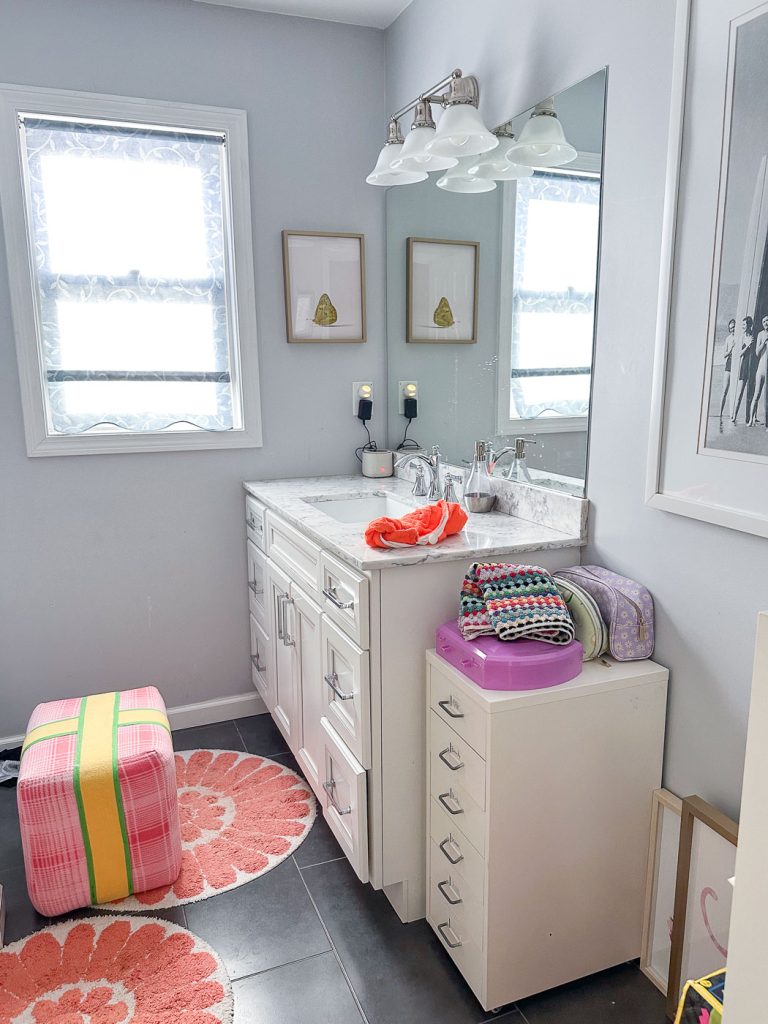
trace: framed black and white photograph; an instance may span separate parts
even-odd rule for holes
[[[407,245],[407,342],[473,344],[477,342],[477,295],[479,268],[479,242],[408,237]]]
[[[765,72],[768,49],[768,2],[753,6],[746,0],[727,0],[713,5],[701,0],[678,0],[673,98],[646,500],[650,506],[768,537],[768,77]]]
[[[302,342],[331,342],[362,343],[366,338],[364,235],[354,233],[329,233],[284,230],[282,234],[287,339],[289,343]]]

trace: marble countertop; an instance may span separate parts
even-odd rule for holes
[[[364,532],[367,521],[359,523],[343,523],[322,511],[322,501],[387,493],[414,507],[426,503],[426,499],[413,497],[410,482],[393,477],[382,480],[351,475],[344,476],[244,482],[245,490],[321,546],[358,569],[369,570],[436,560],[451,560],[496,557],[532,551],[578,547],[586,541],[576,533],[561,531],[514,516],[494,511],[483,514],[471,514],[463,531],[434,546],[416,546],[406,549],[379,550],[371,548],[365,543]]]

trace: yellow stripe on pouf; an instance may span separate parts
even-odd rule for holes
[[[128,709],[120,710],[118,714],[118,726],[141,725],[156,725],[161,727],[170,733],[171,732],[168,720],[167,715],[161,711],[154,709],[141,708],[139,709]]]
[[[81,703],[74,768],[74,785],[87,861],[92,901],[96,903],[109,902],[133,893],[131,862],[118,774],[117,735],[120,694],[114,692],[85,697]]]
[[[65,719],[59,720],[43,724],[31,730],[26,736],[22,746],[22,754],[32,745],[43,740],[59,737],[76,733],[79,721],[77,717],[72,717]]]

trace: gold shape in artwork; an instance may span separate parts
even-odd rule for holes
[[[442,297],[439,302],[435,310],[433,317],[434,324],[438,327],[445,328],[453,326],[455,322],[451,308],[446,297]]]
[[[324,292],[320,298],[315,311],[313,322],[320,326],[331,326],[335,324],[337,320],[337,311],[332,303],[328,294]]]

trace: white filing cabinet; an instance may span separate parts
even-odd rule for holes
[[[486,1011],[629,960],[639,955],[652,791],[661,784],[668,671],[650,661],[619,663],[607,658],[586,663],[581,676],[561,686],[535,691],[484,691],[430,650],[427,655],[427,829],[428,921]]]

